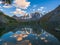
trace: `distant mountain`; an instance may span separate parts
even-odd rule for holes
[[[21,17],[18,18],[17,16],[14,15],[13,17],[10,17],[6,15],[3,12],[0,12],[0,35],[3,35],[5,33],[10,31],[16,31],[16,28],[17,30],[23,28],[23,27],[28,27],[29,29],[30,27],[34,29],[35,32],[37,31],[37,34],[38,32],[40,33],[39,31],[40,31],[41,28],[40,28],[40,25],[38,25],[38,22],[37,22],[38,20],[33,21],[31,17],[30,19],[21,19]],[[34,15],[35,16],[34,18],[36,18],[37,15]],[[17,20],[17,18],[20,20]],[[28,17],[28,16],[25,16]],[[36,30],[39,30],[39,31]],[[24,17],[24,16],[23,16]],[[16,18],[17,17],[17,18]],[[20,19],[19,18],[20,18]],[[23,21],[23,22],[22,22]]]
[[[54,35],[58,38],[59,38],[60,41],[60,34],[59,36],[60,32],[60,5],[52,11],[48,13],[42,17],[41,17],[40,21],[39,21],[42,28],[43,28],[48,32],[49,32]]]
[[[37,12],[32,13],[30,14],[32,18],[30,19],[35,20],[39,20],[41,15],[41,13]]]
[[[2,12],[0,10],[0,35],[4,33],[5,31],[6,33],[8,29],[9,32],[10,29],[10,31],[16,27],[17,25],[17,21],[13,18],[6,15]]]
[[[40,19],[40,15],[42,15],[38,12],[34,12],[36,13],[31,13],[30,15],[26,15],[18,17],[15,15],[14,14],[13,18],[21,22],[33,21],[39,20]]]

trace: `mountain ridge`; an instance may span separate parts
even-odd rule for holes
[[[60,5],[52,11],[48,13],[42,17],[41,18],[39,22],[40,22],[41,27],[47,31],[48,32],[52,34],[60,40],[60,34],[59,36],[60,32]]]

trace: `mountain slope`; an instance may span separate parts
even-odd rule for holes
[[[60,34],[59,36],[60,32],[60,4],[57,8],[43,16],[40,20],[40,24],[42,27],[43,28],[48,32],[49,32],[54,35],[58,38],[59,38],[60,41]]]
[[[2,12],[0,10],[0,35],[1,35],[6,32],[9,31],[13,30],[17,25],[18,22],[14,19],[13,18],[6,15]]]

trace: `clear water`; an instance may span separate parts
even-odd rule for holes
[[[22,40],[24,41],[25,40],[29,40],[32,45],[60,45],[60,43],[57,38],[50,34],[45,31],[39,34],[33,33],[27,34],[29,35]],[[0,39],[0,45],[4,45],[3,44],[8,42],[11,43],[16,44],[16,42],[18,42],[16,37],[12,36],[15,34],[20,35],[18,34],[23,34],[24,33],[25,35],[26,30],[25,32],[21,31],[17,30],[19,31],[14,32],[10,32],[6,33],[3,35],[2,36]]]

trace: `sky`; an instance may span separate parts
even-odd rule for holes
[[[11,5],[7,4],[2,5],[2,2],[0,0],[0,10],[6,14],[10,16],[16,15],[19,16],[24,16],[26,14],[33,13],[31,12],[36,12],[37,11],[42,13],[52,11],[53,10],[60,5],[60,0],[14,0],[12,4]]]

